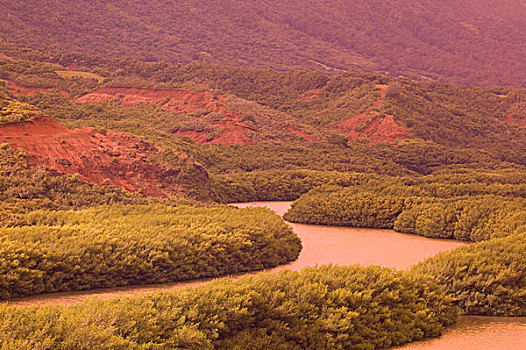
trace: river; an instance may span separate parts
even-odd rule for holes
[[[397,233],[391,230],[365,229],[291,224],[294,231],[302,240],[303,249],[298,259],[290,264],[279,266],[271,271],[277,271],[285,269],[300,270],[305,267],[320,264],[351,265],[351,264],[376,265],[402,270],[408,269],[413,265],[439,252],[450,250],[467,245],[465,243],[449,240],[440,240],[405,234]],[[441,338],[410,344],[400,348],[406,350],[453,350],[457,349],[468,350],[526,350],[526,318],[509,318],[462,316],[457,325],[448,329]],[[80,302],[91,297],[106,299],[122,296],[138,295],[150,292],[167,291],[196,286],[207,282],[208,280],[188,282],[86,291],[48,294],[9,301],[9,305],[27,306],[32,305],[68,305]],[[265,206],[282,216],[290,206],[291,202],[259,202],[234,204],[238,207]]]
[[[347,228],[295,224],[291,224],[294,231],[302,240],[303,249],[299,257],[295,262],[277,268],[274,270],[289,269],[297,270],[308,266],[331,263],[341,265],[359,264],[366,265],[378,265],[398,269],[407,269],[418,262],[439,252],[450,250],[467,244],[455,241],[431,239],[413,235],[402,234],[389,230]],[[442,337],[406,345],[398,349],[412,350],[526,350],[526,317],[514,318],[463,316],[456,325],[446,330]],[[290,202],[237,203],[237,207],[264,206],[270,208],[280,215],[284,214],[290,206]]]

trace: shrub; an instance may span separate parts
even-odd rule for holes
[[[70,307],[18,308],[0,307],[0,346],[6,350],[38,348],[115,349],[306,349],[370,349],[385,348],[440,335],[443,327],[454,322],[458,313],[438,286],[430,278],[373,267],[368,268],[323,266],[318,268],[309,268],[301,272],[285,271],[277,274],[269,273],[244,278],[238,281],[222,280],[204,286],[173,292],[102,301],[95,299]]]
[[[0,228],[0,298],[4,299],[41,293],[89,289],[152,283],[165,283],[216,276],[273,267],[296,259],[301,248],[300,240],[280,218],[269,210],[261,208],[241,209],[229,207],[201,208],[182,206],[175,208],[158,205],[140,206],[113,205],[77,211],[35,211],[11,221],[8,227]]]

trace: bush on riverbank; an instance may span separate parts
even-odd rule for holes
[[[296,259],[301,249],[300,240],[281,219],[269,210],[261,208],[243,209],[228,207],[211,208],[151,206],[132,206],[114,205],[75,211],[35,211],[21,216],[7,227],[0,228],[0,298],[4,299],[50,292],[80,290],[136,284],[164,283],[222,275],[273,267]]]
[[[519,227],[526,226],[526,200],[521,198],[510,198],[490,195],[478,196],[445,198],[389,195],[367,192],[358,192],[355,187],[340,189],[319,189],[303,196],[294,203],[284,218],[292,222],[311,224],[394,229],[399,232],[415,234],[429,237],[455,239],[465,241],[477,241],[506,236],[517,231]]]
[[[401,273],[377,267],[362,268],[357,266],[345,267],[324,266],[299,272],[286,271],[276,274],[271,273],[245,277],[239,281],[221,280],[205,286],[174,292],[101,301],[95,299],[69,307],[0,308],[0,347],[6,350],[18,350],[39,348],[112,349],[269,349],[379,349],[440,335],[444,326],[454,323],[458,313],[440,288],[429,278],[417,274]]]
[[[297,200],[284,217],[290,221],[315,224],[367,227],[393,228],[398,231],[430,237],[454,239],[475,242],[485,240],[487,241],[438,255],[413,268],[414,272],[428,274],[436,278],[440,285],[444,286],[457,305],[467,314],[509,316],[526,316],[526,258],[524,254],[526,247],[526,200],[520,196],[479,195],[445,198],[426,196],[415,196],[416,190],[423,187],[415,186],[408,192],[399,192],[380,190],[376,192],[359,192],[358,188],[328,188],[315,190]],[[521,193],[513,190],[514,184],[510,184],[509,190],[513,193]],[[427,184],[436,188],[443,186]],[[413,196],[404,196],[409,193]],[[466,188],[470,186],[460,185]]]
[[[373,192],[379,195],[386,195],[406,197],[412,196],[425,197],[448,198],[466,196],[489,195],[526,198],[526,183],[522,172],[515,169],[508,169],[493,171],[478,171],[466,169],[457,171],[441,172],[432,175],[415,177],[387,176],[363,173],[330,171],[294,170],[269,170],[216,176],[214,181],[224,203],[260,201],[287,201],[294,200],[314,189],[324,186],[335,186],[332,191],[341,188],[353,188],[358,192]]]
[[[441,253],[413,267],[412,272],[423,273],[433,276],[440,284],[446,288],[447,292],[464,313],[470,314],[504,316],[526,316],[526,257],[524,253],[526,249],[526,232],[475,244],[448,252]]]

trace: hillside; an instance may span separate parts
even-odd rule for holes
[[[89,65],[70,68],[68,77],[62,73],[68,67],[7,57],[0,60],[0,76],[6,98],[31,108],[13,115],[14,107],[5,107],[8,118],[23,118],[33,108],[72,129],[92,128],[133,135],[156,149],[165,150],[156,157],[162,161],[179,162],[177,154],[187,154],[191,160],[199,162],[212,174],[278,169],[302,169],[370,172],[394,175],[428,174],[444,167],[490,168],[526,165],[526,91],[522,89],[465,87],[412,80],[367,73],[344,73],[331,76],[313,72],[290,72],[200,64],[185,65],[131,61],[89,59]],[[98,78],[85,78],[96,73]]]
[[[167,1],[151,0],[80,1],[52,0],[42,1],[29,0],[24,2],[0,1],[0,41],[56,53],[51,60],[75,63],[69,52],[116,57],[134,58],[144,61],[187,62],[201,62],[291,70],[296,69],[326,71],[357,70],[407,76],[418,79],[431,79],[463,84],[525,86],[526,66],[521,57],[526,56],[526,5],[523,0],[492,0],[394,1],[323,1],[315,0],[293,1],[273,0],[265,2],[255,1]]]

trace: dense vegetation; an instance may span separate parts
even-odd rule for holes
[[[52,348],[150,349],[185,348],[369,349],[386,347],[438,335],[443,326],[453,323],[456,315],[450,299],[466,313],[496,315],[526,315],[524,236],[526,217],[526,89],[462,87],[368,73],[285,72],[208,64],[147,63],[118,57],[136,57],[150,61],[238,63],[232,55],[243,65],[261,66],[271,53],[270,65],[285,69],[326,65],[338,68],[359,67],[368,71],[383,70],[420,79],[426,77],[481,84],[507,83],[524,87],[523,62],[515,58],[525,49],[515,41],[524,27],[523,9],[513,0],[499,2],[500,15],[489,15],[487,0],[464,1],[465,18],[457,14],[457,1],[412,4],[411,14],[404,4],[335,1],[330,8],[310,1],[287,6],[302,6],[301,16],[282,10],[283,16],[268,15],[269,7],[252,14],[256,4],[221,2],[222,9],[236,8],[233,23],[221,12],[203,26],[196,16],[208,17],[217,4],[214,0],[189,9],[184,1],[166,5],[151,1],[82,2],[48,1],[45,7],[0,2],[0,11],[11,14],[0,20],[0,40],[35,46],[26,50],[0,43],[0,124],[23,121],[43,112],[71,128],[94,127],[104,134],[116,130],[133,136],[162,151],[146,161],[161,164],[201,164],[179,180],[185,196],[208,201],[298,200],[286,216],[288,220],[319,224],[390,228],[424,236],[481,242],[425,261],[406,274],[376,268],[326,267],[246,278],[239,282],[221,281],[196,290],[104,302],[92,301],[69,308],[0,308],[0,347],[7,349]],[[4,143],[0,147],[0,299],[48,292],[176,281],[262,269],[295,260],[302,245],[280,218],[263,209],[246,210],[181,206],[196,203],[182,198],[146,198],[140,193],[84,183],[76,176],[65,176],[55,169],[37,168],[29,156]],[[125,106],[118,97],[106,102],[79,104],[76,99],[104,87],[141,87],[161,89],[184,89],[198,100],[206,95],[222,103],[248,126],[247,141],[232,145],[202,144],[176,134],[176,130],[211,131],[217,137],[225,115],[196,106],[195,110],[175,111],[163,107],[168,101]],[[319,18],[335,8],[346,16],[330,26]],[[272,27],[277,47],[259,39],[262,27]],[[27,36],[28,20],[35,26],[45,25],[51,35],[41,38],[39,29]],[[312,45],[305,54],[290,48],[299,39]],[[378,44],[402,34],[407,44]],[[440,39],[446,29],[449,38],[462,39],[462,47]],[[252,44],[249,50],[232,50],[249,37]],[[170,34],[173,29],[185,33],[186,45]],[[234,29],[212,36],[207,32],[213,27]],[[366,118],[345,130],[340,123]],[[296,35],[284,38],[281,24]],[[403,130],[402,137],[390,138],[397,128]],[[134,158],[135,152],[122,152],[118,156]],[[84,22],[85,9],[94,17]],[[125,171],[142,172],[131,164]],[[157,18],[146,23],[137,16]],[[16,16],[24,10],[24,23]],[[303,57],[320,58],[318,64]],[[439,13],[447,23],[436,22]],[[42,17],[47,10],[56,15]],[[94,52],[113,58],[89,55]],[[282,2],[274,2],[280,12]]]
[[[92,300],[70,307],[24,308],[8,308],[0,305],[0,346],[5,350],[42,348],[65,349],[163,349],[174,348],[197,349],[380,349],[439,335],[443,327],[456,321],[457,312],[439,287],[431,279],[415,274],[402,273],[376,267],[327,267],[310,268],[300,272],[285,271],[278,274],[261,274],[236,281],[220,280],[208,285],[176,292],[102,301]]]
[[[427,274],[433,276],[440,284],[446,288],[448,294],[465,313],[470,314],[506,316],[526,316],[526,261],[524,253],[526,248],[526,236],[524,232],[526,228],[523,220],[522,234],[517,234],[502,238],[479,243],[440,254],[423,262],[413,268],[414,272]]]
[[[481,315],[526,316],[526,260],[524,254],[526,239],[526,208],[524,179],[520,171],[477,173],[468,171],[455,173],[444,172],[430,176],[415,178],[392,178],[352,184],[344,188],[334,185],[317,188],[299,198],[284,217],[291,221],[316,224],[366,227],[393,228],[398,231],[437,238],[445,238],[476,242],[486,240],[449,252],[442,253],[414,267],[413,272],[431,275],[445,288],[448,294],[464,313]]]
[[[34,211],[8,223],[6,227],[0,228],[0,298],[5,299],[33,294],[152,283],[164,283],[222,275],[273,267],[296,259],[301,248],[300,241],[280,218],[267,209],[240,209],[228,207],[211,208],[150,206],[130,206],[114,205],[76,211]]]
[[[150,202],[162,202],[159,200],[154,200],[145,198],[139,194],[130,192],[110,186],[97,186],[84,183],[76,176],[56,176],[43,169],[32,169],[27,162],[26,156],[23,152],[15,150],[5,144],[0,144],[0,225],[10,222],[23,213],[39,209],[77,209],[101,205],[124,204],[146,204]],[[192,202],[179,199],[168,199],[163,202],[176,204]]]
[[[101,85],[97,81],[78,77],[63,79],[55,73],[62,65],[0,58],[0,77],[27,86],[48,88],[48,94],[38,94],[31,97],[16,96],[17,100],[28,103],[71,127],[89,126],[101,129],[117,130],[134,134],[167,148],[175,148],[191,155],[213,173],[278,169],[302,169],[375,172],[402,175],[412,173],[428,174],[445,166],[497,168],[510,165],[506,163],[526,164],[525,122],[526,96],[524,90],[505,88],[480,89],[411,81],[407,79],[394,79],[379,75],[350,73],[329,77],[316,73],[280,72],[266,70],[200,65],[153,64],[122,60],[101,60],[86,56],[86,70],[102,73],[108,86],[143,86],[159,88],[183,87],[192,90],[226,95],[229,107],[242,114],[245,121],[256,131],[249,134],[255,144],[240,146],[195,145],[172,134],[174,129],[209,130],[220,133],[214,124],[219,116],[213,113],[178,113],[177,117],[158,106],[123,107],[117,103],[78,105],[57,91],[65,91],[73,97],[80,97]],[[394,115],[395,122],[409,129],[408,140],[397,141],[397,146],[375,141],[374,135],[387,133],[391,130],[377,130],[376,123],[386,115]],[[365,111],[374,113],[363,125],[347,131],[336,128],[334,124]],[[310,142],[287,131],[287,125],[307,131],[321,142]],[[383,98],[378,87],[397,83],[400,87],[400,93]],[[304,100],[304,93],[316,91],[316,99]]]
[[[526,31],[526,11],[521,0],[468,0],[460,3],[454,0],[444,0],[439,3],[429,0],[407,3],[392,1],[375,2],[367,1],[333,1],[329,4],[315,0],[301,1],[272,0],[264,4],[255,0],[194,2],[189,0],[166,3],[158,0],[138,1],[84,1],[76,3],[63,0],[48,1],[43,8],[37,0],[22,3],[0,1],[0,11],[5,14],[0,21],[0,39],[5,42],[53,52],[51,56],[59,59],[71,51],[115,57],[125,57],[143,60],[187,63],[193,61],[283,69],[301,69],[326,71],[357,70],[387,72],[395,76],[402,75],[420,79],[436,79],[465,84],[504,85],[524,86],[525,76],[524,62],[519,58],[526,56],[526,48],[521,39]]]
[[[377,178],[373,181],[352,184],[345,187],[329,186],[318,188],[299,198],[284,217],[288,220],[303,223],[361,227],[393,228],[397,231],[439,238],[448,238],[469,241],[476,241],[505,236],[515,232],[519,226],[524,224],[526,187],[520,172],[508,171],[509,172],[481,173],[475,174],[471,172],[452,174],[433,175],[414,179],[408,178]]]

